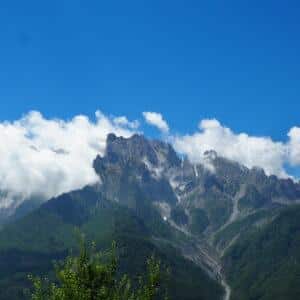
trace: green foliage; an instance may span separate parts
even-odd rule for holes
[[[211,190],[213,191],[206,192],[204,196],[205,201],[204,205],[204,209],[206,212],[208,216],[211,225],[213,229],[217,229],[221,227],[222,225],[226,223],[226,222],[230,216],[233,208],[232,201],[227,195],[217,190]]]
[[[206,229],[209,224],[209,220],[204,210],[197,208],[196,208],[191,211],[191,221],[190,228],[193,234],[200,234]]]
[[[126,274],[119,278],[117,271],[117,262],[115,245],[114,243],[111,252],[95,252],[95,245],[89,250],[82,239],[79,256],[69,256],[63,264],[57,264],[55,270],[57,282],[50,282],[46,279],[30,276],[33,283],[33,291],[31,295],[31,300],[155,300],[161,289],[161,282],[162,278],[161,265],[153,256],[147,261],[147,272],[144,277],[140,276],[137,283],[133,284]]]
[[[256,228],[262,224],[270,222],[278,212],[278,209],[266,210],[261,209],[256,212],[234,222],[227,226],[222,230],[217,232],[213,240],[213,244],[219,249],[224,249],[230,245],[233,240],[239,237]]]
[[[285,210],[270,223],[262,227],[244,234],[237,242],[226,254],[224,260],[227,271],[227,277],[233,290],[232,300],[277,300],[300,299],[300,207],[293,206]]]
[[[179,225],[183,225],[187,224],[188,220],[188,218],[183,208],[178,206],[176,206],[171,212],[171,217],[174,221],[175,223]]]
[[[250,212],[254,210],[256,210],[262,207],[268,202],[268,198],[264,195],[258,192],[258,191],[254,185],[248,185],[246,191],[245,196],[240,199],[239,202],[239,210],[242,211]]]

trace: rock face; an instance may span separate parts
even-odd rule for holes
[[[129,206],[131,208],[136,208],[142,201],[150,203],[157,202],[165,202],[171,205],[175,205],[177,201],[176,196],[166,177],[164,175],[168,170],[180,163],[174,151],[169,145],[158,142],[149,142],[143,136],[135,135],[131,139],[118,138],[112,134],[108,136],[106,153],[103,158],[99,156],[95,159],[94,166],[96,172],[99,176],[101,183],[101,190],[107,199]]]
[[[159,141],[149,140],[139,134],[127,139],[110,134],[107,139],[107,148],[104,157],[99,156],[95,159],[94,167],[101,180],[101,189],[107,198],[133,208],[137,206],[142,198],[154,204],[164,219],[169,219],[188,231],[195,232],[195,226],[198,233],[211,233],[234,221],[245,217],[261,209],[266,209],[294,203],[300,199],[300,186],[289,179],[283,180],[273,176],[266,176],[263,170],[257,168],[249,169],[237,163],[218,156],[216,152],[212,151],[205,153],[206,159],[206,164],[193,165],[186,158],[180,159],[170,144]]]

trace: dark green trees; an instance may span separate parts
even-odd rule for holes
[[[147,300],[162,299],[161,282],[161,264],[152,257],[147,262],[147,271],[145,275],[140,277],[136,282],[132,282],[127,275],[119,276],[117,273],[117,261],[115,251],[115,245],[113,245],[112,250],[107,253],[96,253],[94,246],[88,249],[84,241],[82,241],[79,255],[74,257],[68,257],[63,264],[56,264],[55,271],[57,280],[56,283],[52,283],[47,280],[43,280],[38,277],[35,278],[31,277],[33,284],[33,291],[31,295],[31,300]],[[164,299],[168,299],[165,295]]]

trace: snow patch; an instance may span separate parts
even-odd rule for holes
[[[196,165],[194,165],[194,169],[195,177],[198,178],[199,176],[198,170]]]
[[[145,156],[145,159],[144,157],[142,161],[146,166],[147,168],[151,173],[154,178],[159,179],[161,178],[164,170],[165,169],[161,166],[157,167],[150,163],[148,159]]]
[[[153,204],[158,210],[160,214],[164,221],[167,221],[170,217],[171,213],[171,209],[170,205],[166,202],[153,202]]]
[[[180,182],[173,178],[170,178],[169,181],[170,184],[173,189],[174,190],[178,188],[180,184]]]

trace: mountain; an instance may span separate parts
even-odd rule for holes
[[[93,166],[99,178],[98,184],[51,199],[37,208],[38,201],[17,210],[16,215],[0,232],[0,299],[24,299],[22,289],[28,285],[26,278],[28,273],[49,273],[52,260],[59,260],[66,256],[70,250],[76,251],[76,240],[75,227],[85,233],[89,240],[94,240],[100,250],[107,248],[114,239],[119,244],[121,263],[120,273],[126,271],[133,275],[138,274],[142,268],[145,258],[154,253],[166,264],[172,268],[171,289],[171,299],[229,299],[230,295],[235,299],[270,299],[264,298],[263,290],[268,287],[268,292],[274,296],[271,284],[263,286],[256,298],[247,289],[247,277],[242,281],[249,268],[243,268],[247,263],[251,264],[255,256],[264,254],[255,249],[250,255],[247,251],[247,246],[253,239],[258,247],[261,240],[261,232],[268,232],[274,223],[283,218],[289,205],[292,212],[298,210],[293,208],[300,198],[300,185],[289,179],[279,179],[274,176],[268,176],[259,168],[249,169],[233,161],[220,157],[215,151],[208,151],[202,164],[193,164],[186,158],[181,159],[170,145],[161,141],[149,140],[139,134],[127,139],[110,134],[107,138],[106,155],[96,157]],[[288,216],[285,222],[278,222],[278,228],[285,228],[288,241],[294,227],[288,227]],[[257,279],[262,277],[268,266],[258,269]],[[268,278],[275,278],[277,274],[274,269],[268,269]],[[297,269],[293,269],[289,276],[297,282]],[[289,253],[282,251],[282,262],[287,261]],[[280,240],[281,235],[275,235],[274,244],[270,244],[270,249]],[[272,250],[267,251],[271,261],[273,256]],[[295,226],[300,224],[300,218],[295,218]],[[296,242],[293,251],[300,250],[299,246]],[[253,285],[258,284],[252,272]]]

